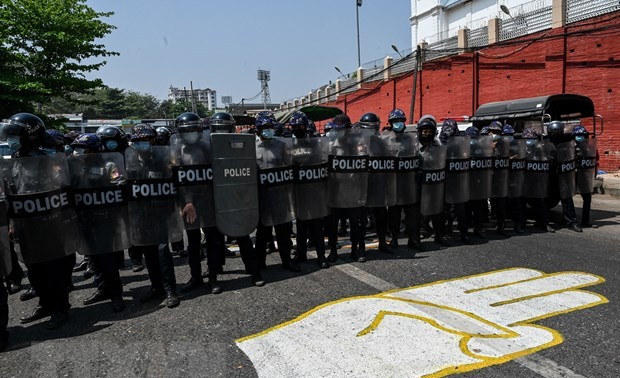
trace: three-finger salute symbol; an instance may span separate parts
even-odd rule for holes
[[[531,323],[537,320],[606,303],[607,299],[601,295],[579,289],[604,282],[603,278],[589,273],[567,272],[548,274],[532,269],[514,268],[428,284],[369,296],[348,298],[324,304],[290,321],[259,333],[237,340],[237,344],[253,362],[259,377],[325,377],[430,376],[437,377],[474,370],[508,361],[562,343],[562,336],[555,330]]]

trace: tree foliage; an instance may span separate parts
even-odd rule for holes
[[[112,25],[105,23],[101,19],[112,15],[112,12],[97,12],[85,4],[87,0],[0,0],[0,101],[3,105],[0,110],[4,115],[29,108],[32,103],[47,103],[53,98],[69,98],[77,94],[89,93],[94,89],[104,85],[100,79],[86,80],[86,73],[98,70],[107,61],[98,59],[119,54],[107,50],[104,44],[95,43],[116,28]]]

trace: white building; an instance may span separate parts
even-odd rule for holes
[[[510,18],[499,7],[504,4],[510,11],[512,17],[518,18],[520,12],[527,12],[530,8],[543,7],[550,4],[551,0],[430,0],[411,0],[411,18],[410,18],[413,48],[423,41],[431,44],[448,38],[457,36],[459,28],[477,29],[486,26],[490,18]]]
[[[217,109],[216,95],[216,91],[209,88],[205,89],[193,89],[193,95],[195,103],[202,103],[209,111]],[[168,99],[174,103],[178,101],[185,100],[191,103],[192,95],[192,91],[189,89],[182,89],[171,86],[170,85],[168,95]]]

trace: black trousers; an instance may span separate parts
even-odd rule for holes
[[[133,246],[128,249],[128,254],[132,262],[132,264],[137,265],[137,264],[142,265],[143,253],[141,249],[134,246]]]
[[[525,202],[523,197],[513,197],[508,199],[508,205],[510,209],[511,217],[515,225],[525,226],[526,222],[525,209]]]
[[[6,330],[8,323],[9,314],[8,303],[8,293],[3,280],[0,280],[0,338],[2,338],[4,333]]]
[[[9,245],[11,260],[11,273],[5,278],[9,281],[16,283],[21,283],[24,276],[24,272],[19,263],[17,255],[14,247],[14,243],[10,241]]]
[[[467,203],[466,207],[468,214],[471,214],[473,223],[474,231],[483,231],[484,227],[484,220],[488,212],[487,199],[481,199],[479,200],[471,200]]]
[[[420,207],[419,202],[418,204],[398,205],[390,206],[388,210],[389,228],[392,239],[398,239],[400,235],[401,216],[402,216],[403,211],[405,216],[404,220],[406,229],[406,234],[409,239],[420,242],[420,228],[421,224]]]
[[[240,251],[241,258],[244,264],[246,271],[246,273],[251,274],[257,273],[259,270],[259,264],[258,257],[254,249],[250,235],[245,236],[236,238]]]
[[[388,229],[388,211],[387,207],[372,207],[370,209],[375,222],[375,230],[378,238],[380,242],[385,242],[386,237]]]
[[[505,226],[505,221],[507,217],[507,205],[508,199],[505,197],[499,197],[490,199],[491,205],[495,214],[497,222],[497,227],[502,228]]]
[[[581,226],[586,226],[586,227],[590,225],[590,215],[592,199],[592,194],[590,193],[581,193],[581,196],[583,200],[581,215]]]
[[[290,224],[288,222],[274,226],[279,253],[282,263],[285,263],[291,261],[291,245],[292,243],[290,235]],[[258,260],[259,267],[266,267],[266,245],[271,233],[271,227],[258,224],[256,231],[256,237],[255,248]]]
[[[350,240],[352,244],[352,248],[355,248],[364,242],[363,235],[360,224],[361,215],[364,214],[365,208],[357,207],[359,208],[332,208],[332,218],[330,226],[331,228],[330,235],[337,235],[338,227],[338,220],[343,218],[349,220],[350,232]],[[335,241],[333,246],[330,241],[330,247],[335,249]]]
[[[549,216],[545,201],[543,198],[527,198],[526,201],[528,203],[532,206],[535,212],[536,220],[539,226],[547,226],[549,223]]]
[[[66,312],[70,309],[69,296],[69,284],[71,281],[73,267],[76,261],[76,255],[73,253],[63,257],[49,261],[33,264],[26,264],[28,271],[28,278],[32,287],[35,289],[39,296],[39,304],[40,306],[53,312]]]
[[[565,224],[569,226],[575,223],[577,223],[576,214],[573,198],[571,196],[570,198],[562,199],[561,202],[563,211],[563,215],[565,223]]]
[[[225,261],[225,236],[219,232],[216,227],[208,227],[202,230],[206,235],[207,249],[206,247],[207,263],[210,274],[222,274],[223,268]],[[201,267],[200,245],[201,239],[200,229],[186,230],[188,242],[187,247],[188,257],[188,261],[190,268],[191,277],[197,279],[201,279],[202,272]]]
[[[118,261],[118,252],[111,253],[95,255],[89,256],[94,270],[94,281],[99,291],[101,291],[111,297],[118,297],[122,296],[122,283],[120,277]]]
[[[325,246],[323,228],[323,221],[322,217],[317,219],[307,220],[297,220],[297,256],[307,256],[307,241],[309,236],[312,242],[315,246],[315,248],[319,261],[323,261],[325,258]]]
[[[158,290],[163,290],[169,294],[176,294],[176,280],[172,256],[169,249],[168,244],[163,244],[159,245],[137,246],[132,247],[144,256],[149,278],[153,289]]]
[[[182,238],[180,241],[174,242],[171,243],[172,251],[177,252],[178,252],[184,249],[184,241]]]

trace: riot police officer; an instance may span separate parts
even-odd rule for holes
[[[78,241],[78,252],[90,257],[90,263],[94,272],[96,291],[83,301],[84,305],[94,304],[110,298],[114,312],[121,312],[126,308],[122,296],[122,283],[120,278],[117,254],[129,246],[126,199],[118,197],[123,191],[125,181],[123,157],[118,153],[102,153],[101,139],[94,133],[85,133],[76,138],[71,145],[75,155],[68,159],[74,196],[80,225],[76,237]],[[105,197],[105,204],[101,206],[96,205],[94,200],[84,200],[88,198],[102,198],[111,192],[115,200],[109,200],[109,195]]]
[[[259,199],[260,221],[257,227],[255,247],[259,261],[259,266],[264,267],[266,263],[266,245],[272,225],[275,230],[279,253],[284,269],[294,272],[301,272],[300,267],[291,259],[291,224],[293,217],[293,210],[292,191],[293,177],[288,174],[292,168],[289,143],[290,139],[276,138],[276,133],[274,129],[278,124],[272,112],[262,112],[257,115],[255,123],[259,139],[256,146],[257,160],[259,171]]]
[[[291,115],[289,122],[293,136],[292,156],[295,179],[294,189],[296,222],[297,233],[296,237],[297,243],[295,262],[307,261],[308,236],[315,247],[318,259],[318,265],[322,268],[328,268],[329,264],[325,255],[325,247],[323,227],[322,222],[323,218],[329,214],[329,208],[327,204],[327,155],[328,142],[322,138],[312,138],[308,131],[308,118],[303,112],[297,111]]]
[[[436,244],[445,245],[444,236],[444,218],[443,213],[445,180],[446,147],[441,145],[436,139],[437,133],[437,125],[434,117],[428,115],[423,117],[418,121],[417,128],[418,138],[420,145],[422,175],[420,191],[421,195],[420,204],[420,210],[421,216],[430,218],[434,232],[434,241]]]
[[[143,303],[166,297],[166,306],[172,308],[179,305],[180,300],[176,292],[176,281],[172,256],[168,247],[169,240],[175,241],[182,238],[182,227],[178,209],[175,202],[176,190],[172,177],[172,163],[168,146],[152,146],[157,135],[152,126],[145,124],[137,124],[131,128],[131,147],[125,150],[125,160],[127,175],[130,182],[131,192],[129,207],[130,233],[132,243],[135,249],[141,252],[144,256],[152,288],[139,300]],[[158,222],[152,221],[159,218]]]
[[[405,228],[408,241],[408,249],[422,251],[423,247],[420,241],[420,224],[419,183],[420,160],[417,133],[405,133],[406,114],[400,109],[393,109],[388,116],[388,121],[391,130],[388,139],[388,147],[396,158],[396,204],[388,207],[388,220],[391,237],[390,246],[393,250],[398,248],[398,239],[400,234],[401,216],[404,211]]]
[[[30,316],[20,318],[21,323],[28,323],[51,316],[45,327],[51,330],[60,327],[66,323],[70,306],[68,294],[75,257],[75,249],[65,230],[76,226],[75,210],[68,198],[69,180],[67,162],[64,154],[46,155],[41,149],[45,132],[45,125],[39,117],[29,113],[18,113],[8,119],[2,128],[8,144],[13,151],[13,159],[1,161],[7,199],[10,205],[9,217],[11,221],[10,233],[20,246],[21,255],[28,269],[28,279],[39,295],[39,304]],[[30,195],[42,196],[53,197],[58,206],[53,208],[43,206],[32,211],[25,210],[24,204],[28,201],[33,201]],[[54,217],[47,216],[52,211],[56,213]]]
[[[565,126],[562,121],[557,120],[550,122],[547,126],[547,132],[550,140],[555,146],[554,162],[557,175],[551,175],[551,184],[557,186],[551,190],[559,190],[560,198],[563,210],[564,221],[569,229],[576,232],[583,232],[577,221],[576,213],[573,198],[576,190],[575,185],[575,144],[572,135],[564,132]]]
[[[249,233],[255,228],[257,220],[248,215],[252,208],[257,209],[257,199],[256,180],[241,175],[232,177],[229,174],[227,182],[221,182],[222,176],[217,177],[221,180],[214,183],[214,195],[223,193],[227,201],[215,201],[216,223],[218,232],[237,240],[241,257],[245,267],[246,273],[250,274],[253,285],[262,287],[265,283],[260,271],[258,255],[255,251]],[[236,129],[234,116],[226,112],[217,112],[209,119],[214,169],[214,177],[219,174],[225,176],[226,168],[236,168],[237,171],[246,169],[249,173],[255,169],[254,157],[255,153],[255,142],[248,135],[235,133]],[[246,155],[241,154],[238,148],[234,150],[235,157],[229,156],[232,147],[240,145],[248,145],[248,149],[241,149]],[[215,153],[223,150],[224,157]],[[239,207],[243,210],[236,211]],[[222,163],[225,167],[218,165]],[[240,193],[243,199],[239,198]]]
[[[160,126],[162,127],[157,127],[156,130],[157,135],[155,139],[155,144],[153,145],[161,145],[165,146],[170,144],[170,139],[172,134],[170,130],[166,127]]]
[[[572,134],[575,140],[576,144],[577,172],[576,174],[577,188],[583,200],[581,216],[581,228],[590,227],[597,228],[597,226],[592,224],[590,219],[590,215],[594,178],[596,174],[597,159],[596,138],[590,138],[590,135],[583,125],[578,125],[573,129]]]
[[[518,234],[523,234],[526,220],[525,215],[524,202],[522,197],[526,157],[525,141],[522,139],[515,139],[514,135],[515,133],[514,128],[509,124],[504,124],[502,131],[502,135],[509,139],[509,159],[510,161],[508,183],[508,205],[513,223],[513,231]]]
[[[386,243],[386,237],[388,226],[388,214],[387,207],[392,206],[396,204],[396,183],[395,160],[387,144],[387,136],[378,134],[381,122],[378,116],[374,113],[366,113],[361,116],[358,124],[362,130],[369,133],[368,153],[369,157],[369,165],[368,184],[366,204],[366,208],[369,209],[373,218],[377,237],[379,242],[378,247],[379,251],[383,252],[392,253],[396,252]],[[362,229],[362,239],[365,232],[365,222],[363,222]],[[361,218],[366,219],[365,215]]]
[[[548,155],[548,149],[545,141],[540,140],[540,136],[534,128],[528,128],[523,130],[522,137],[525,141],[526,155],[526,166],[524,178],[523,195],[525,202],[530,204],[534,210],[538,228],[544,232],[556,232],[553,228],[549,226],[549,215],[545,200],[548,194],[549,177],[551,166],[551,159]]]
[[[510,140],[508,137],[502,136],[503,132],[503,125],[498,121],[493,121],[488,127],[488,132],[491,136],[493,141],[493,169],[491,195],[490,201],[492,212],[496,218],[496,232],[501,235],[508,236],[505,230],[505,222],[507,210],[508,187],[509,181],[509,158]]]

